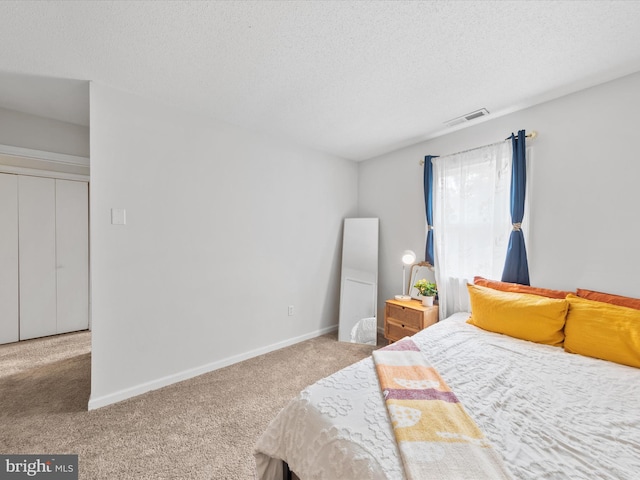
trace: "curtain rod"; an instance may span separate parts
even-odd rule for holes
[[[500,144],[505,142],[511,139],[511,136],[502,141],[493,143],[458,152],[450,154],[443,156],[448,156],[460,154],[465,153],[479,149]],[[524,136],[527,138],[533,139],[537,137],[537,131],[532,131]],[[419,161],[419,165],[424,165],[424,159]],[[516,134],[514,138],[519,138]]]

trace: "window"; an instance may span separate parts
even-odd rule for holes
[[[510,204],[510,192],[512,148],[509,141],[448,156],[433,159],[433,215],[436,275],[439,291],[439,299],[442,319],[458,311],[469,311],[466,283],[472,281],[475,275],[499,279],[502,273],[511,229]]]

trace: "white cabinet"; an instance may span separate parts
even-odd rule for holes
[[[15,260],[11,263],[11,236],[2,236],[0,257],[3,267],[1,300],[0,343],[22,340],[88,328],[88,182],[64,180],[32,176],[0,174],[1,187],[0,198],[0,220],[10,234],[15,231]],[[15,266],[4,271],[4,264]],[[14,308],[9,300],[17,298]]]
[[[0,237],[0,344],[14,342],[19,339],[19,326],[18,307],[19,303],[18,276],[18,197],[17,192],[18,184],[16,175],[0,174],[0,226],[2,233]]]

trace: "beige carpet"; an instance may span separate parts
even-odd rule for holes
[[[254,479],[253,447],[257,438],[280,409],[305,386],[369,355],[374,347],[337,342],[337,335],[326,335],[100,409],[86,412],[90,390],[90,333],[82,332],[0,346],[0,452],[7,454],[66,453],[79,454],[79,470],[81,479]]]

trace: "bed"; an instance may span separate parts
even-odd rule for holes
[[[513,479],[604,479],[615,480],[640,478],[640,369],[567,352],[562,348],[523,340],[481,329],[466,322],[470,313],[458,313],[414,335],[412,339],[452,389],[500,456]],[[405,476],[372,359],[369,357],[330,376],[305,389],[278,414],[257,442],[255,453],[257,477],[262,480],[281,480],[287,465],[301,480],[324,479],[358,480],[371,479],[401,479]]]

